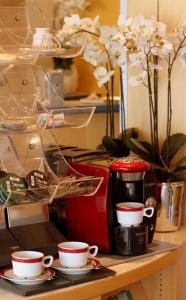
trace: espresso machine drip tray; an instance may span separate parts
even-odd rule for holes
[[[35,250],[43,252],[45,255],[49,255],[57,256],[58,251],[57,248],[57,244],[65,240],[63,236],[51,222],[49,221],[48,204],[44,202],[36,202],[38,203],[33,203],[18,205],[13,205],[8,207],[4,210],[0,210],[0,269],[11,266],[11,253],[22,250]]]
[[[65,240],[61,233],[57,229],[49,220],[48,204],[44,202],[38,202],[36,203],[24,204],[7,207],[7,216],[9,229],[12,235],[19,243],[25,250],[35,250],[43,252],[46,255],[50,254],[56,257],[57,253],[57,244]]]
[[[11,253],[15,252],[16,251],[20,251],[24,249],[22,247],[12,235],[9,231],[8,229],[1,229],[0,232],[0,246],[1,244],[0,251],[0,269],[2,269],[8,266],[10,266],[11,262]]]
[[[0,246],[1,244],[0,251],[0,269],[10,265],[11,257],[11,253],[15,251],[19,251],[23,249],[21,246],[6,227],[5,215],[3,210],[0,210]]]
[[[42,252],[46,255],[51,255],[56,256],[58,251],[57,248],[57,244],[66,240],[64,238],[61,234],[55,227],[51,222],[44,222],[42,223],[32,224],[21,226],[14,227],[10,228],[10,232],[11,232],[15,239],[19,241],[24,250],[34,250]]]

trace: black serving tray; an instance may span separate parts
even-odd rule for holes
[[[115,272],[105,267],[101,266],[101,268],[92,270],[88,273],[87,274],[75,275],[69,275],[63,274],[57,271],[55,276],[53,279],[37,285],[21,285],[15,284],[5,279],[1,278],[1,286],[10,290],[13,292],[20,294],[24,296],[30,296],[38,294],[44,292],[48,292],[54,290],[63,288],[78,284],[92,281],[115,275]]]

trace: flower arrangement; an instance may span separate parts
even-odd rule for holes
[[[89,7],[90,5],[89,1],[83,0],[54,0],[54,12],[53,27],[55,30],[59,30],[64,24],[64,18],[71,15],[71,14],[76,12],[83,11]],[[72,64],[73,64],[73,59],[71,58],[67,58],[65,59],[54,57],[54,61],[55,69],[70,69]]]
[[[112,148],[123,145],[127,146],[135,153],[153,164],[155,168],[161,170],[162,180],[171,181],[185,177],[180,177],[180,171],[183,175],[186,169],[186,155],[172,166],[172,160],[176,153],[186,142],[186,135],[182,133],[171,134],[172,116],[172,77],[175,61],[179,59],[183,65],[186,65],[185,61],[186,51],[186,22],[184,22],[177,28],[173,34],[167,34],[166,27],[164,23],[156,21],[154,18],[146,19],[142,16],[131,18],[125,20],[123,16],[119,16],[116,26],[109,26],[101,25],[98,17],[93,19],[87,18],[82,19],[77,15],[73,15],[65,18],[63,28],[59,31],[58,36],[62,42],[71,36],[71,43],[84,43],[84,47],[83,58],[93,66],[93,73],[98,83],[98,87],[105,86],[107,97],[107,109],[110,114],[110,132],[108,129],[108,119],[106,129],[106,141],[110,143]],[[114,88],[114,77],[115,69],[119,67],[122,82],[122,78],[123,66],[128,62],[130,66],[137,68],[138,74],[129,78],[129,84],[135,86],[141,84],[147,89],[148,95],[148,100],[150,127],[150,142],[133,140],[134,136],[136,139],[136,131],[127,135],[124,127],[119,138],[120,144],[116,144],[117,139],[114,139],[113,102]],[[159,82],[159,74],[164,67],[167,71],[167,95],[166,138],[162,145],[159,136],[159,96],[158,92]],[[124,118],[123,90],[121,88],[121,114]],[[121,150],[121,156],[126,155]]]
[[[64,20],[64,25],[62,29],[58,33],[58,37],[62,43],[71,38],[70,42],[73,44],[84,45],[83,58],[89,63],[93,66],[93,74],[97,81],[99,87],[104,86],[106,90],[107,102],[106,138],[105,139],[107,144],[109,136],[114,140],[114,133],[115,129],[114,120],[114,79],[115,67],[119,66],[122,73],[122,67],[126,62],[126,52],[127,48],[125,38],[119,31],[116,27],[106,26],[101,26],[100,21],[98,16],[93,19],[89,18],[80,18],[79,15],[73,15],[70,17],[66,17]],[[123,111],[124,107],[123,102],[123,96],[121,100],[122,117],[126,116]],[[116,148],[119,148],[116,146],[112,145]],[[125,130],[122,128],[122,132]],[[109,143],[111,140],[109,138]],[[125,122],[121,122],[122,124]]]

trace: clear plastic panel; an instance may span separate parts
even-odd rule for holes
[[[68,40],[62,44],[57,37],[55,32],[51,29],[51,25],[49,24],[46,16],[44,15],[37,2],[31,0],[29,1],[25,1],[25,6],[21,7],[9,7],[3,6],[0,10],[0,39],[1,43],[0,52],[0,65],[11,64],[29,64],[34,65],[39,55],[65,58],[78,56],[82,53],[83,47],[79,47],[76,45],[70,45]]]
[[[59,180],[58,189],[56,194],[56,198],[76,196],[82,195],[89,196],[95,194],[99,188],[101,184],[103,179],[102,177],[86,176],[80,173],[73,169],[63,156],[59,146],[58,145],[55,135],[50,130],[46,130],[42,136],[43,152],[45,153],[45,157],[51,169],[55,173]],[[53,155],[53,150],[57,150],[58,156]],[[51,149],[53,149],[52,151],[51,153]]]
[[[0,192],[0,207],[3,208],[7,206],[13,205],[17,205],[29,203],[38,202],[46,202],[51,203],[54,198],[56,194],[57,188],[56,184],[55,186],[50,185],[50,186],[43,188],[29,188],[18,190],[11,191],[10,189],[4,188],[1,187]],[[14,178],[14,174],[12,174],[12,181]]]
[[[48,155],[49,146],[53,145],[60,154],[60,150],[53,135],[50,131],[45,131],[42,135],[31,133],[20,135],[4,135],[0,134],[0,155],[1,167],[0,190],[0,205],[2,206],[19,204],[37,201],[47,201],[52,202],[53,198],[58,198],[81,195],[91,195],[97,192],[103,179],[99,177],[87,177],[75,171],[67,162],[61,153],[61,158],[58,154],[57,164],[54,168],[51,162],[52,157]],[[5,171],[5,175],[1,173]]]
[[[51,75],[40,67],[33,68],[33,67],[26,68],[14,66],[0,72],[0,132],[12,132],[19,133],[30,132],[43,130],[45,128],[77,127],[80,128],[88,125],[96,108],[94,107],[84,107],[64,106],[63,95],[59,93],[58,88],[52,80]],[[49,98],[56,102],[59,107],[54,109],[49,105]],[[63,80],[62,76],[59,80]]]

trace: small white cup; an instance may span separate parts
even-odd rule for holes
[[[63,242],[59,244],[58,245],[58,249],[60,264],[65,267],[72,268],[79,268],[85,266],[87,263],[89,258],[94,257],[97,255],[98,251],[98,247],[94,245],[93,246],[89,246],[89,244],[82,242],[74,241],[71,241],[67,242]]]
[[[129,202],[124,202],[116,204],[116,211],[118,223],[122,225],[123,226],[136,226],[142,223],[143,221],[143,217],[145,216],[149,218],[152,217],[153,213],[154,213],[154,209],[153,207],[149,207],[145,208],[143,203]]]
[[[53,46],[53,39],[52,35],[49,31],[49,28],[35,28],[36,31],[33,35],[33,44],[32,42],[33,47],[40,48],[40,47],[45,48],[52,48]]]
[[[33,277],[41,275],[42,271],[43,271],[43,267],[48,267],[52,264],[53,260],[53,257],[49,255],[50,256],[44,256],[44,254],[40,252],[34,251],[19,251],[11,254],[13,270],[14,274],[19,277]],[[46,260],[50,260],[47,263]]]

